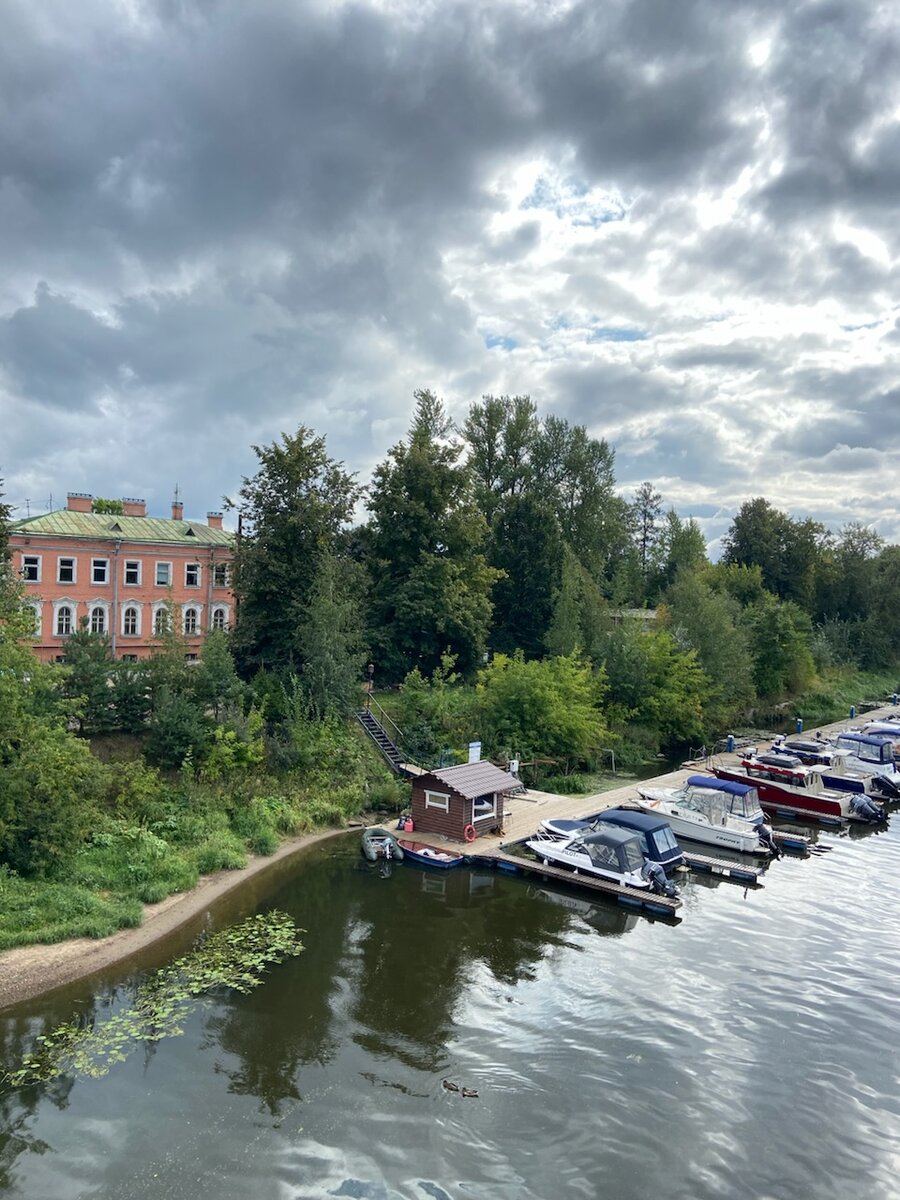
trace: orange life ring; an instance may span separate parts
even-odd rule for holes
[[[472,843],[477,837],[476,831],[473,825],[469,824],[465,828],[463,832],[463,836],[466,843]]]

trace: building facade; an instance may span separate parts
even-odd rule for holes
[[[93,632],[108,634],[114,658],[135,661],[149,657],[171,619],[185,636],[187,657],[197,657],[205,637],[212,630],[229,628],[235,610],[230,575],[235,537],[222,528],[222,513],[208,513],[205,522],[183,519],[183,504],[174,502],[170,519],[148,517],[144,500],[124,499],[121,514],[94,512],[91,494],[69,493],[66,509],[20,520],[11,525],[9,541],[14,567],[25,586],[26,601],[35,611],[35,651],[43,661],[64,661],[66,639],[85,624]]]

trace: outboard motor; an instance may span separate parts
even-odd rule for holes
[[[851,812],[866,821],[875,822],[886,820],[886,812],[863,794],[859,793],[852,796],[850,803]]]
[[[893,800],[900,799],[900,785],[895,778],[881,774],[874,777],[873,784],[879,791],[882,795]]]
[[[781,851],[774,839],[772,829],[764,823],[760,823],[757,827],[757,831],[758,837],[762,845],[768,849],[774,858],[780,858]]]
[[[672,882],[668,880],[664,870],[661,865],[645,858],[642,873],[643,877],[649,880],[652,893],[664,895],[669,898],[677,897],[677,890]]]

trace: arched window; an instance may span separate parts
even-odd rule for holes
[[[154,631],[156,635],[161,635],[169,631],[169,614],[167,608],[163,607],[156,611],[154,622]]]
[[[106,614],[104,608],[100,606],[95,606],[91,611],[90,624],[91,632],[101,634],[105,632],[106,618]]]
[[[212,619],[212,629],[215,631],[224,631],[226,628],[226,610],[220,607],[213,610]]]
[[[184,633],[187,635],[196,635],[198,628],[198,614],[196,608],[187,608],[184,612]]]
[[[72,634],[72,624],[73,618],[72,609],[68,606],[62,606],[57,610],[56,636],[66,636]]]
[[[127,636],[136,636],[138,631],[137,625],[138,617],[137,609],[133,607],[129,607],[125,609],[123,620],[123,634]]]

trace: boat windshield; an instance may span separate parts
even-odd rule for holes
[[[617,846],[599,842],[587,842],[583,843],[593,864],[598,867],[618,872],[622,869],[620,864]]]
[[[650,836],[655,846],[658,855],[663,856],[673,851],[679,851],[678,843],[669,825],[664,825],[653,832]]]
[[[735,815],[753,821],[758,815],[761,819],[761,810],[758,792],[755,787],[741,795],[736,794],[732,796],[731,812]]]
[[[732,797],[723,791],[709,788],[695,788],[687,787],[685,791],[684,803],[691,809],[707,817],[711,824],[724,824],[726,816],[731,810],[731,803]]]
[[[882,742],[857,740],[852,738],[838,737],[837,746],[852,753],[861,761],[881,765],[892,761],[892,749],[889,741]]]

